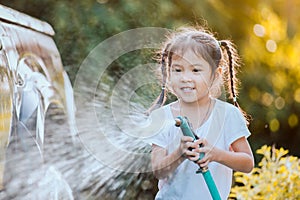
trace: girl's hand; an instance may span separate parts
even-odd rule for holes
[[[206,139],[200,139],[198,140],[197,140],[193,143],[197,144],[195,149],[193,150],[198,154],[192,160],[197,163],[200,167],[204,168],[208,166],[209,162],[215,161],[218,154],[218,149],[210,144],[208,142]],[[204,153],[204,157],[203,158],[199,160],[200,154],[200,153]],[[202,145],[202,147],[199,146]]]
[[[194,159],[195,155],[196,156],[200,154],[198,153],[193,149],[197,148],[197,145],[194,141],[193,143],[193,138],[188,136],[182,136],[181,141],[179,148],[179,150],[182,156],[191,160]]]

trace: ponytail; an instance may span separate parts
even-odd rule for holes
[[[168,55],[166,51],[162,51],[164,52],[161,55],[161,65],[162,79],[161,92],[160,94],[151,107],[147,110],[147,114],[149,114],[154,110],[160,107],[165,103],[166,99],[167,90],[166,86],[167,74],[166,60],[167,56]]]
[[[227,56],[228,64],[228,72],[224,74],[227,74],[227,83],[228,91],[230,95],[230,97],[233,101],[233,104],[238,107],[237,98],[238,93],[236,88],[237,86],[237,80],[235,74],[236,74],[235,69],[238,65],[238,59],[236,51],[231,42],[227,40],[221,40],[220,42],[220,46],[224,48],[226,52]]]
[[[161,86],[162,88],[161,93],[156,104],[158,108],[159,107],[162,106],[164,103],[166,99],[166,86],[167,72],[166,61],[167,53],[165,52],[162,53],[161,63],[162,79],[162,86]]]
[[[238,81],[236,77],[236,68],[239,67],[239,57],[237,53],[236,49],[233,44],[233,43],[228,40],[220,40],[219,43],[221,48],[224,47],[227,57],[228,69],[227,73],[224,73],[227,75],[226,79],[226,83],[228,91],[230,95],[229,98],[232,99],[234,105],[242,112],[244,116],[247,121],[248,126],[249,124],[250,116],[244,111],[242,110],[237,101],[238,93],[237,87]]]

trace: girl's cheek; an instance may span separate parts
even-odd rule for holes
[[[172,74],[170,78],[170,81],[174,82],[178,82],[181,78],[181,75],[179,74]]]
[[[174,90],[174,86],[175,86],[173,82],[170,82],[170,88],[173,92]]]

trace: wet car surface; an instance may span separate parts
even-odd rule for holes
[[[11,156],[19,151],[37,151],[37,163],[43,162],[43,151],[45,142],[45,122],[49,112],[62,114],[66,116],[63,123],[71,125],[74,118],[74,109],[72,88],[67,73],[64,71],[60,55],[53,39],[54,34],[54,30],[49,24],[9,8],[0,5],[0,141],[0,176],[1,188],[4,188],[3,184],[8,181],[14,176],[13,169],[19,163],[7,164],[12,160]],[[68,133],[72,134],[71,127]]]

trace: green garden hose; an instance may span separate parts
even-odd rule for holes
[[[209,167],[203,168],[200,167],[196,172],[197,173],[202,173],[202,174],[207,185],[213,200],[221,200],[221,198],[218,191],[214,181],[208,168]],[[199,139],[192,131],[189,125],[189,123],[186,117],[185,117],[180,116],[175,119],[175,124],[176,126],[181,128],[182,132],[185,136],[189,136],[193,138],[194,141],[198,139]],[[200,157],[198,158],[202,159],[204,157],[204,153],[200,153]]]

